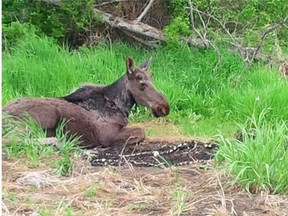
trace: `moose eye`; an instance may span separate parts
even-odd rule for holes
[[[140,90],[142,91],[146,88],[147,84],[145,82],[141,81],[139,82],[140,84]]]
[[[135,77],[139,80],[142,80],[143,79],[142,75],[139,74]]]

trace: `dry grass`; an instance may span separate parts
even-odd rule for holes
[[[150,142],[155,142],[160,143],[158,142],[172,143],[184,141],[190,141],[194,139],[200,141],[204,142],[208,142],[211,140],[205,139],[202,137],[189,136],[184,134],[176,125],[170,122],[168,122],[163,119],[159,118],[160,119],[154,119],[149,121],[138,123],[130,123],[129,126],[134,127],[138,127],[145,128],[145,131],[147,136],[147,140]]]
[[[97,215],[169,215],[191,215],[195,216],[206,215],[217,216],[240,215],[264,215],[283,216],[287,215],[288,203],[288,198],[284,196],[272,195],[265,193],[254,195],[243,192],[241,188],[229,185],[228,179],[219,171],[214,170],[209,167],[201,168],[196,164],[183,167],[161,169],[157,168],[143,168],[130,166],[120,167],[92,167],[89,162],[77,157],[72,157],[73,169],[71,176],[64,177],[56,175],[51,167],[51,162],[59,159],[55,153],[55,157],[42,160],[37,167],[29,167],[23,158],[15,159],[3,158],[2,165],[2,209],[3,215],[76,215],[92,216]],[[165,128],[161,122],[153,121],[140,125],[151,130],[148,138],[154,140],[179,141],[181,136],[185,140],[191,140],[191,137],[185,137],[171,124],[165,123]]]
[[[217,171],[200,169],[196,165],[174,169],[141,168],[135,167],[131,170],[127,167],[91,167],[89,163],[79,158],[73,158],[73,174],[69,177],[62,177],[55,175],[49,167],[43,167],[36,169],[28,168],[21,160],[15,161],[3,160],[3,177],[2,181],[3,197],[2,207],[3,215],[101,215],[212,215],[216,216],[237,215],[287,215],[288,204],[287,197],[264,194],[257,195],[250,195],[229,186],[225,177]]]

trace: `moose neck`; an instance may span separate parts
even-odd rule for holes
[[[105,90],[105,96],[107,100],[113,102],[119,110],[121,110],[126,117],[128,117],[131,109],[135,103],[135,101],[131,93],[128,91],[127,86],[128,79],[126,75],[123,75],[116,81],[110,85],[106,86],[104,92]]]

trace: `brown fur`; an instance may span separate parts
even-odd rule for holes
[[[9,103],[3,110],[4,113],[11,115],[23,121],[26,113],[37,121],[43,129],[47,130],[47,136],[55,136],[55,131],[61,119],[66,119],[67,123],[64,129],[71,135],[81,136],[81,145],[86,147],[105,146],[110,146],[122,144],[133,144],[142,141],[145,137],[144,130],[140,128],[130,128],[126,127],[128,123],[128,117],[133,104],[138,103],[150,108],[156,117],[164,116],[169,114],[169,106],[164,96],[156,90],[151,81],[151,75],[146,73],[151,59],[142,63],[138,68],[134,66],[134,62],[132,58],[127,58],[127,73],[110,85],[106,86],[90,85],[85,85],[81,87],[74,92],[62,98],[23,98]]]

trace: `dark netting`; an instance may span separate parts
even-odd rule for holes
[[[178,144],[162,144],[158,143],[154,144],[140,144],[133,146],[120,147],[106,148],[96,148],[90,151],[84,156],[91,161],[91,166],[106,166],[104,165],[120,166],[126,164],[131,164],[135,166],[147,166],[145,167],[154,166],[178,166],[195,163],[208,162],[212,159],[217,147],[216,143],[205,143],[197,141],[191,141],[187,142],[183,142]]]

